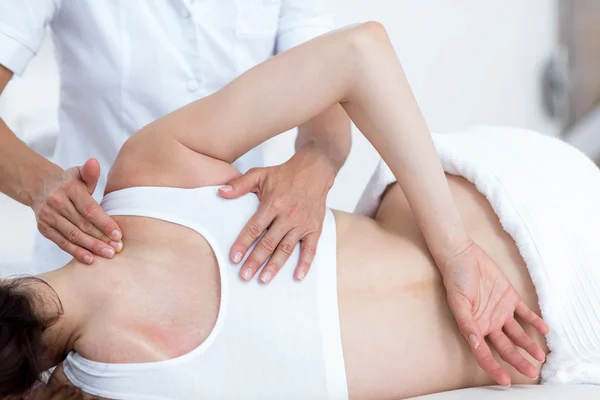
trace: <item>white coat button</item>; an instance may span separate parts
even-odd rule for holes
[[[187,83],[187,90],[190,92],[194,92],[198,90],[200,86],[199,82],[196,80],[192,80]]]

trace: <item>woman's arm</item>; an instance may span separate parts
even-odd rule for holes
[[[163,176],[166,163],[173,163],[165,153],[170,139],[198,153],[229,164],[246,152],[270,138],[293,127],[298,126],[335,104],[340,103],[348,114],[389,165],[405,193],[432,252],[438,260],[451,256],[469,240],[451,196],[428,129],[415,100],[400,64],[384,28],[379,23],[368,23],[327,34],[281,54],[250,70],[213,95],[194,102],[150,124],[137,133],[124,148],[140,154],[140,146],[153,146],[153,155],[144,162],[143,175],[151,176],[150,169]]]

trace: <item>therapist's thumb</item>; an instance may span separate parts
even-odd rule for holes
[[[262,174],[260,169],[251,169],[245,174],[228,182],[227,184],[219,188],[219,194],[223,197],[230,199],[237,198],[250,192],[256,192],[259,185]]]
[[[88,191],[90,195],[94,193],[100,174],[100,167],[99,163],[95,158],[91,158],[82,166],[79,167],[79,171],[81,178],[87,186]]]

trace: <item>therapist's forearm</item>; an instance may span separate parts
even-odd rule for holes
[[[299,127],[295,145],[296,152],[305,150],[310,151],[314,151],[322,155],[332,168],[335,174],[340,170],[349,154],[351,143],[351,127],[350,120],[342,106],[338,104],[336,104]]]
[[[0,192],[5,194],[23,204],[31,207],[37,192],[44,177],[50,174],[57,173],[61,173],[62,169],[30,149],[27,145],[17,138],[0,117]]]

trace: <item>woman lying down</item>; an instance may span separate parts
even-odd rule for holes
[[[375,22],[327,34],[257,66],[215,94],[195,102],[143,128],[126,143],[113,166],[102,205],[124,231],[124,251],[117,257],[92,268],[73,261],[58,270],[33,278],[4,280],[1,290],[0,393],[19,394],[33,385],[42,370],[56,365],[55,378],[98,397],[120,399],[395,399],[492,383],[600,383],[599,283],[600,173],[582,154],[556,140],[522,130],[487,128],[431,138],[384,29]],[[361,201],[362,216],[327,209],[318,250],[310,273],[301,282],[291,277],[297,251],[271,284],[243,280],[227,252],[260,201],[253,195],[226,201],[218,195],[219,186],[240,174],[230,163],[253,147],[339,103],[385,160],[378,168]]]

